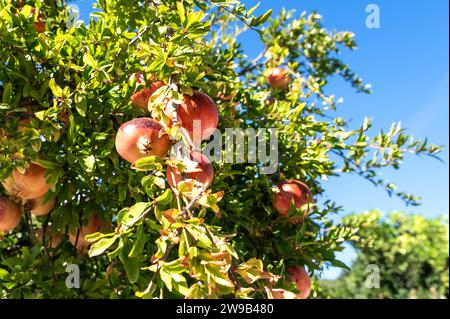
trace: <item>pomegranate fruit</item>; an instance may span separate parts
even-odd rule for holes
[[[287,217],[290,211],[292,204],[297,209],[305,206],[314,202],[312,193],[308,187],[303,183],[299,181],[295,180],[288,180],[280,183],[273,189],[274,195],[273,207],[277,210],[280,215]],[[304,216],[309,213],[309,206]]]
[[[98,215],[94,215],[88,219],[87,224],[81,226],[79,230],[78,241],[77,240],[77,230],[68,234],[69,240],[74,247],[76,242],[76,248],[82,253],[87,253],[89,249],[90,242],[85,239],[85,236],[92,234],[99,231],[107,224],[101,220]]]
[[[154,155],[162,158],[166,155],[170,145],[170,141],[168,136],[161,125],[156,121],[150,118],[138,118],[122,124],[117,133],[115,143],[116,149],[120,156],[129,162],[132,163],[141,158]]]
[[[47,248],[55,248],[60,244],[62,240],[62,237],[60,233],[53,234],[51,230],[47,228],[46,232],[45,241]],[[44,230],[41,228],[36,232],[36,236],[38,240],[39,243],[44,244],[43,239]]]
[[[214,175],[214,170],[212,165],[208,158],[204,155],[195,151],[191,152],[190,160],[197,162],[197,167],[191,171],[185,171],[181,173],[176,167],[168,166],[166,175],[169,185],[174,189],[182,180],[186,181],[193,180],[205,187],[209,186],[212,183]]]
[[[269,69],[267,78],[269,86],[275,89],[278,89],[283,90],[287,89],[289,84],[291,81],[288,71],[282,68],[278,67],[274,68]]]
[[[35,199],[31,199],[29,202],[30,206],[30,212],[36,216],[43,216],[48,214],[52,211],[55,206],[56,202],[56,197],[53,197],[45,203],[43,202],[45,195],[43,196]]]
[[[195,91],[192,97],[186,94],[183,95],[183,103],[177,106],[178,121],[180,125],[188,131],[191,139],[195,145],[200,145],[202,141],[210,137],[214,132],[218,125],[219,119],[219,113],[217,107],[213,101],[207,94]],[[170,122],[173,120],[173,109],[166,107],[166,113],[169,118]],[[198,130],[200,131],[194,133],[195,125],[199,125]],[[173,124],[169,123],[169,127]]]
[[[311,281],[309,276],[305,269],[302,267],[299,266],[295,267],[290,267],[288,268],[288,272],[290,275],[291,280],[295,283],[298,290],[300,291],[296,296],[297,299],[306,299],[309,297],[311,290]]]
[[[290,276],[291,281],[296,285],[297,290],[300,292],[296,294],[286,290],[282,289],[272,289],[271,292],[273,299],[306,299],[309,297],[311,290],[311,283],[310,278],[308,274],[303,267],[291,267],[287,269]]]
[[[35,29],[36,33],[41,33],[45,32],[46,26],[44,22],[40,20],[39,19],[36,23],[35,21]]]
[[[41,197],[45,195],[49,191],[50,185],[46,181],[45,175],[47,170],[39,165],[32,163],[28,167],[23,174],[17,170],[14,170],[12,174],[16,187],[18,191],[18,195],[23,199],[33,199]]]
[[[131,101],[133,105],[134,106],[141,109],[147,109],[148,105],[148,101],[155,91],[164,86],[165,86],[165,83],[161,81],[157,81],[152,83],[147,87],[133,94],[131,98]],[[142,76],[141,77],[137,77],[137,82],[140,83],[143,81]]]
[[[4,198],[0,198],[0,232],[8,232],[15,228],[20,222],[21,216],[21,212],[17,204],[11,200],[7,198],[3,197]]]

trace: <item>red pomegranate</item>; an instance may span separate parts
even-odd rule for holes
[[[270,291],[274,299],[306,299],[309,297],[311,290],[311,283],[310,278],[308,274],[303,267],[291,267],[287,269],[290,276],[291,281],[296,285],[297,290],[300,292],[297,294],[291,292],[283,289],[271,289]]]
[[[41,33],[45,32],[46,26],[46,25],[43,21],[39,20],[36,22],[35,23],[35,29],[36,33]]]
[[[200,145],[202,141],[210,137],[214,132],[218,125],[219,119],[219,113],[217,107],[210,97],[203,93],[197,91],[191,96],[184,94],[183,97],[183,103],[177,106],[178,121],[181,126],[186,129],[195,145]],[[173,118],[172,108],[166,107],[166,113],[171,122]],[[194,125],[199,125],[198,129],[198,133],[193,131],[198,127]],[[172,126],[170,122],[168,126]]]
[[[168,181],[169,185],[174,188],[182,181],[186,181],[193,180],[206,187],[212,183],[214,175],[214,170],[212,165],[208,158],[204,155],[195,151],[191,152],[190,160],[197,163],[197,167],[191,171],[186,171],[182,173],[175,167],[169,166],[166,174]]]
[[[11,200],[7,198],[0,198],[0,232],[8,232],[17,227],[20,222],[21,218],[21,212],[17,204]]]
[[[164,86],[165,86],[165,82],[157,81],[152,83],[147,87],[133,94],[131,98],[131,101],[134,106],[138,108],[144,109],[146,110],[148,106],[148,102],[150,98],[153,94],[155,92],[160,88]],[[138,75],[137,80],[139,84],[142,80],[143,82],[142,75],[140,78]]]
[[[295,208],[299,208],[303,207],[307,204],[311,204],[314,203],[313,195],[308,187],[303,183],[299,181],[295,180],[288,180],[280,183],[273,189],[274,195],[273,207],[278,211],[280,215],[284,216],[288,216],[292,203]],[[306,213],[306,215],[309,211],[309,206]]]
[[[47,170],[39,165],[32,163],[30,163],[29,167],[22,173],[17,170],[13,170],[12,176],[20,197],[25,200],[38,198],[44,196],[50,189],[50,185],[46,181],[46,177],[45,177]]]
[[[48,214],[52,211],[55,206],[56,202],[56,197],[53,197],[45,203],[44,203],[43,199],[44,201],[45,194],[44,196],[34,199],[29,200],[30,208],[30,212],[36,216],[43,216]]]
[[[170,145],[170,141],[168,136],[161,125],[156,121],[150,118],[137,118],[123,124],[118,130],[115,141],[116,149],[120,156],[129,162],[132,163],[141,158],[149,156],[157,156],[162,158],[166,155]]]
[[[267,76],[269,86],[273,88],[283,90],[287,89],[288,86],[291,81],[288,71],[282,68],[278,67],[274,68],[269,69],[268,74],[268,78]]]
[[[295,283],[298,290],[300,291],[296,296],[297,299],[306,299],[309,297],[311,290],[311,281],[309,276],[305,269],[302,267],[298,266],[296,267],[292,267],[288,268],[288,272],[290,275],[291,280]]]

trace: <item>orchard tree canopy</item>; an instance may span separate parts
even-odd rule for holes
[[[370,211],[357,215],[349,215],[344,218],[343,223],[358,227],[358,236],[351,242],[358,252],[356,261],[352,264],[352,269],[339,279],[335,281],[322,281],[322,295],[333,298],[388,298],[393,299],[416,298],[448,298],[449,280],[449,231],[448,218],[442,217],[427,219],[419,215],[410,215],[400,212],[393,212],[386,216],[377,211]],[[378,287],[370,284],[366,285],[371,266],[378,266],[379,276]]]
[[[74,23],[66,1],[0,0],[0,178],[2,182],[0,209],[0,296],[11,298],[120,298],[133,296],[147,298],[307,298],[310,288],[309,277],[321,271],[325,265],[346,266],[334,256],[356,232],[356,227],[331,223],[329,216],[341,210],[338,202],[321,200],[327,178],[341,174],[357,174],[415,206],[420,199],[379,178],[378,172],[385,167],[399,168],[406,153],[437,155],[441,148],[412,138],[396,122],[386,132],[372,132],[370,118],[354,129],[334,113],[340,102],[327,86],[332,77],[341,77],[359,93],[370,93],[367,87],[339,56],[341,51],[356,49],[354,33],[325,30],[320,15],[282,11],[278,16],[245,6],[236,0],[99,0],[88,24]],[[237,35],[249,31],[263,43],[265,49],[252,61],[245,53]],[[275,162],[263,160],[266,143],[255,163],[251,145],[255,139],[270,142],[269,152],[276,151],[275,171],[267,173],[260,169]],[[255,133],[232,148],[227,128],[244,130]],[[213,143],[217,146],[205,159],[198,154]],[[69,286],[66,279],[79,268],[79,288],[75,277]],[[195,121],[205,128],[195,139]],[[197,154],[188,160],[186,154]]]

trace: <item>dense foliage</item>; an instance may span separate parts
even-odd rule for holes
[[[408,298],[448,298],[449,280],[449,233],[448,218],[426,219],[422,216],[395,212],[384,217],[376,210],[358,215],[352,215],[345,218],[344,223],[359,226],[358,239],[352,242],[358,253],[351,270],[339,279],[333,282],[322,281],[323,293],[329,297],[336,298],[391,298],[395,299]],[[379,287],[366,285],[367,278],[371,271],[369,265],[377,265],[379,269]]]
[[[248,9],[236,0],[99,0],[88,24],[73,24],[65,1],[0,0],[0,181],[8,178],[14,170],[22,171],[32,162],[47,169],[47,181],[52,185],[46,199],[56,194],[57,204],[51,215],[39,217],[30,214],[29,205],[23,205],[23,222],[0,241],[0,296],[12,298],[68,297],[105,298],[143,297],[148,298],[171,297],[205,298],[226,297],[270,297],[273,287],[297,292],[285,273],[288,266],[306,266],[311,275],[327,264],[345,267],[335,256],[344,242],[355,235],[354,225],[333,225],[328,216],[341,210],[337,203],[322,200],[323,186],[329,176],[356,173],[412,204],[417,204],[418,198],[398,190],[395,185],[378,179],[377,171],[387,166],[398,168],[406,153],[423,153],[435,156],[441,148],[419,141],[414,141],[395,123],[388,132],[370,133],[371,120],[367,119],[359,128],[349,128],[345,119],[333,115],[340,101],[326,90],[330,77],[340,76],[359,92],[370,93],[359,77],[339,57],[340,50],[356,48],[354,36],[351,32],[331,32],[322,27],[320,15],[286,12],[270,19],[271,12],[256,14],[257,8]],[[174,189],[168,187],[164,172],[168,164],[183,166],[165,158],[147,157],[132,165],[120,158],[114,147],[114,137],[121,124],[136,117],[151,116],[168,125],[162,109],[165,100],[179,101],[184,93],[191,94],[197,89],[211,97],[217,105],[220,115],[219,128],[277,128],[279,163],[276,174],[259,174],[261,164],[214,162],[215,174],[211,189],[194,190],[188,183]],[[280,216],[272,207],[272,187],[289,177],[307,183],[319,204],[298,224]],[[80,253],[65,239],[54,249],[37,242],[34,234],[41,226],[55,234],[80,234],[79,227],[94,215],[99,215],[103,221],[112,222],[112,227],[89,237],[92,243],[88,257]],[[148,104],[149,110],[134,108],[130,102],[131,95],[145,86],[131,75],[137,73],[168,83]],[[238,35],[245,31],[260,37],[265,49],[256,59],[250,61],[243,51]],[[291,81],[288,90],[276,90],[267,85],[266,71],[276,65],[288,70]],[[66,265],[80,265],[80,289],[68,289]],[[175,127],[166,131],[173,138],[189,146],[189,140]],[[293,209],[290,216],[303,216],[301,209]],[[38,21],[45,21],[45,31],[35,27]]]

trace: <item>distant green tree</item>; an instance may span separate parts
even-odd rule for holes
[[[419,215],[408,215],[402,212],[392,212],[385,219],[379,211],[372,211],[357,215],[351,215],[344,218],[344,224],[351,224],[359,228],[358,235],[352,240],[352,244],[359,252],[350,272],[344,273],[342,277],[334,281],[321,281],[321,295],[330,298],[441,298],[448,298],[449,278],[449,235],[448,218],[442,217],[427,219]],[[379,288],[375,287],[370,288],[369,276],[374,273],[369,265],[376,265],[379,269]]]

